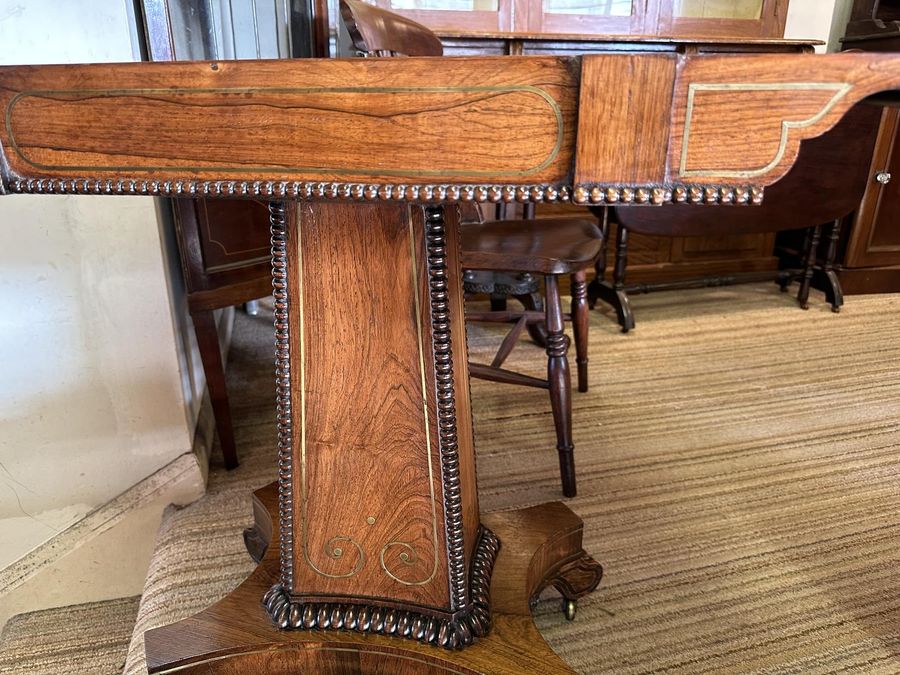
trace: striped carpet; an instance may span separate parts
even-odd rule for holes
[[[0,641],[0,674],[19,675],[71,675],[75,674],[116,675],[122,671],[138,608],[140,597],[133,597],[39,611],[13,617],[5,626]]]
[[[601,589],[581,603],[576,621],[565,622],[551,593],[537,607],[537,623],[554,648],[580,673],[716,672],[807,673],[850,671],[900,673],[900,553],[900,458],[900,296],[851,297],[840,315],[832,314],[819,295],[806,313],[769,284],[655,294],[634,298],[638,330],[622,336],[606,315],[593,313],[591,327],[591,393],[574,395],[574,420],[580,496],[568,503],[586,522],[586,549],[606,566]],[[188,508],[168,512],[162,525],[126,667],[127,674],[144,673],[142,632],[204,609],[238,583],[253,568],[241,546],[241,529],[250,523],[249,491],[274,479],[271,318],[238,316],[229,375],[236,423],[242,466],[230,474],[213,470],[207,496]],[[544,392],[475,381],[473,389],[482,509],[519,507],[560,498],[550,411]],[[542,351],[523,341],[509,364],[538,374],[544,365]],[[470,350],[477,357],[498,344],[503,332],[479,326],[470,336]]]

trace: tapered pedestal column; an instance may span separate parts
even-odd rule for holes
[[[279,484],[258,498],[256,532],[250,539],[259,547],[274,539],[255,574],[229,597],[200,615],[169,627],[148,632],[146,645],[151,672],[256,673],[296,672],[308,666],[312,672],[567,672],[541,639],[529,617],[529,599],[550,583],[573,601],[599,584],[600,567],[581,550],[581,521],[561,503],[482,518],[478,511],[457,236],[457,209],[401,204],[388,205],[277,203],[272,205],[279,455]]]

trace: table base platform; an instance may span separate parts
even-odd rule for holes
[[[410,675],[463,674],[547,674],[573,672],[548,646],[533,623],[531,608],[542,590],[553,585],[563,596],[571,614],[576,600],[597,588],[603,568],[582,549],[582,522],[565,504],[554,502],[519,510],[481,515],[483,524],[497,535],[502,543],[494,568],[491,586],[492,623],[489,635],[462,650],[449,650],[391,636],[369,635],[343,630],[277,630],[260,601],[278,578],[279,542],[271,542],[272,523],[277,516],[277,487],[274,483],[254,493],[255,526],[247,532],[248,549],[263,556],[253,574],[228,596],[203,612],[175,624],[148,631],[145,639],[149,673],[178,673],[186,675],[234,675],[238,673],[264,673],[275,675],[303,672]]]

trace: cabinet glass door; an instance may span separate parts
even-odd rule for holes
[[[515,0],[376,0],[373,4],[388,10],[396,12],[422,24],[437,32],[494,32],[515,30],[511,23],[513,14],[512,5]]]
[[[590,34],[622,34],[643,32],[647,4],[646,0],[541,0],[541,10],[538,16],[532,16],[530,30],[551,33]]]
[[[756,20],[760,19],[763,6],[763,0],[675,0],[673,13],[676,18],[702,18]]]
[[[787,0],[660,0],[660,33],[666,35],[724,37],[782,37],[788,4]]]

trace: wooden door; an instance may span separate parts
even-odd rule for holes
[[[870,171],[870,180],[852,228],[847,250],[843,262],[845,267],[853,268],[900,265],[900,146],[900,109],[886,108],[883,114]]]

